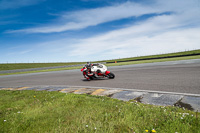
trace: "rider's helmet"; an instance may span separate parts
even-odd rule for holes
[[[86,67],[89,69],[91,69],[91,63],[89,62],[88,61]]]
[[[87,61],[87,65],[90,65],[92,63],[88,62]]]

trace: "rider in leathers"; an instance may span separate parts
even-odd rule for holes
[[[85,76],[87,80],[89,80],[91,79],[87,76],[92,74],[93,75],[91,72],[91,69],[93,64],[90,63],[90,62],[86,62],[88,63],[84,66],[87,68],[86,75]]]

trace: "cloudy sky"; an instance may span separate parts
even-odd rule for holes
[[[85,61],[95,61],[107,59],[112,59],[147,55],[168,53],[187,50],[200,49],[200,0],[61,0],[57,1],[53,0],[0,0],[0,63],[13,63],[17,62],[21,63],[30,62],[62,62]]]

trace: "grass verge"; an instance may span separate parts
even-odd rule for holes
[[[190,111],[175,107],[169,107],[147,105],[133,101],[125,102],[107,97],[102,97],[87,95],[65,94],[65,93],[42,91],[10,91],[0,90],[0,132],[10,132],[8,133],[18,132],[82,132],[100,133],[104,132],[109,133],[118,132],[143,133],[147,132],[172,133],[176,132],[181,133],[195,132],[196,133],[200,132],[200,122],[199,113]]]
[[[117,66],[124,65],[139,64],[148,63],[161,62],[172,61],[185,60],[196,59],[200,59],[200,55],[196,55],[198,56],[194,56],[182,57],[171,58],[161,59],[147,60],[140,61],[136,61],[124,62],[117,63],[105,64],[108,66]]]
[[[5,64],[0,64],[0,71],[6,70],[10,70],[23,69],[36,68],[49,67],[64,66],[73,65],[84,64],[84,62],[76,62],[72,63],[21,63]]]
[[[141,59],[145,59],[158,58],[166,57],[170,58],[171,57],[180,56],[193,55],[200,54],[200,49],[196,50],[186,51],[173,53],[163,54],[154,55],[144,56],[136,57],[124,58],[120,59],[106,60],[106,62],[110,62],[121,61],[128,61]]]
[[[8,73],[4,73],[0,74],[0,76],[7,75],[21,74],[33,73],[46,72],[55,71],[68,70],[79,69],[83,67],[78,66],[76,67],[71,67],[61,68],[49,69],[43,70],[29,71],[22,72]]]

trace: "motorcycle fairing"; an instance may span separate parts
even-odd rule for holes
[[[105,74],[106,75],[110,74],[110,71],[106,71]]]

